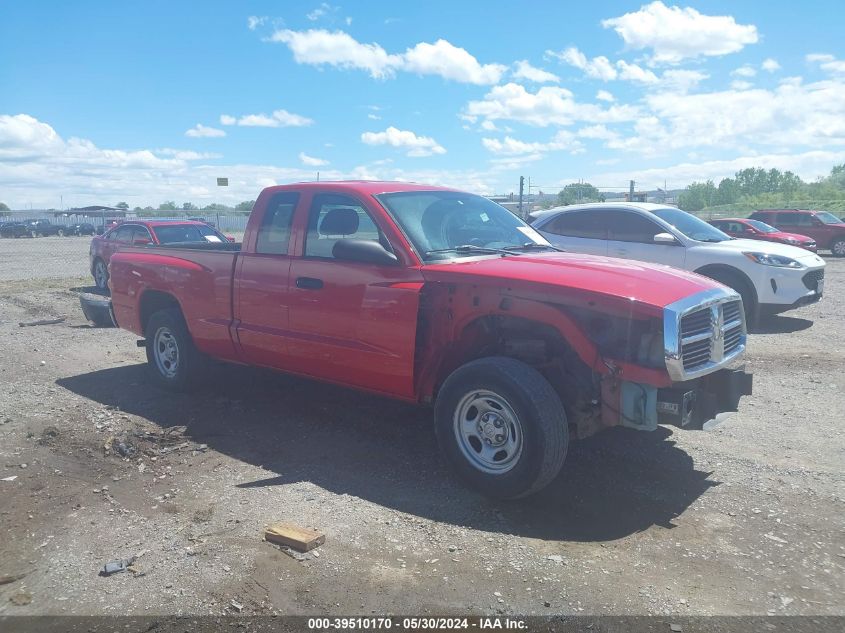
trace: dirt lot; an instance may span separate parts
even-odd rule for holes
[[[0,614],[219,614],[236,612],[233,601],[247,614],[515,613],[520,614],[845,614],[845,505],[843,501],[845,373],[845,261],[830,260],[823,303],[774,319],[750,338],[748,364],[755,373],[755,394],[743,401],[741,412],[710,432],[609,432],[573,446],[560,479],[538,497],[514,503],[492,503],[464,489],[452,479],[437,453],[428,411],[309,381],[236,367],[215,370],[205,387],[192,396],[159,393],[146,382],[143,352],[128,332],[86,326],[73,289],[90,283],[89,279],[27,280],[43,261],[41,254],[8,269],[8,240],[1,244],[0,324],[0,576],[26,574],[0,587]],[[264,526],[282,519],[325,531],[327,543],[300,562],[261,540]],[[97,576],[106,561],[138,555],[134,572]],[[63,274],[85,275],[84,248],[80,261],[50,263]],[[64,324],[19,328],[18,322],[52,317],[67,314]]]

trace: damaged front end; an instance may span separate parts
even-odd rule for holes
[[[729,288],[717,288],[698,293],[665,307],[661,333],[654,324],[649,328],[640,328],[635,337],[626,339],[623,350],[616,346],[616,356],[625,351],[629,359],[644,367],[664,366],[669,378],[668,385],[655,385],[627,379],[623,372],[612,371],[600,379],[601,426],[620,425],[641,430],[655,430],[658,424],[670,424],[686,429],[709,428],[724,418],[726,413],[737,411],[741,396],[752,394],[752,377],[739,363],[746,346],[746,328],[741,297]],[[613,363],[606,360],[602,361],[612,367]]]

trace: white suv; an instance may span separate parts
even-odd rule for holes
[[[663,264],[702,274],[733,288],[742,296],[748,322],[752,323],[758,316],[777,313],[818,301],[823,294],[825,262],[815,254],[797,247],[775,243],[732,238],[699,218],[674,207],[647,203],[595,203],[562,207],[536,213],[532,225],[554,245],[575,252],[624,258]]]

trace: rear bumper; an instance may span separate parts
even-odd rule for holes
[[[680,383],[675,386],[658,390],[656,405],[659,424],[669,424],[686,429],[701,429],[718,418],[720,414],[737,411],[741,397],[752,394],[753,384],[753,375],[744,371],[744,367],[733,369],[722,369],[690,383]]]

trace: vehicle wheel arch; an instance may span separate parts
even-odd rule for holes
[[[756,315],[759,304],[759,298],[756,287],[748,275],[740,269],[724,264],[708,264],[697,269],[693,272],[727,285],[731,285],[721,280],[732,277],[736,281],[743,285],[746,292],[751,299],[751,306],[744,306],[746,312],[747,320],[752,321],[751,317]]]
[[[455,370],[466,364],[482,358],[491,357],[509,358],[520,361],[537,370],[551,383],[567,410],[576,406],[584,380],[591,381],[592,373],[560,330],[553,325],[543,321],[522,317],[497,314],[487,314],[478,316],[464,325],[439,363],[432,396],[435,400],[442,385]],[[564,374],[576,374],[578,383],[564,379]]]
[[[179,302],[175,296],[169,293],[157,290],[149,289],[144,291],[141,295],[139,303],[139,322],[142,332],[146,333],[147,326],[150,318],[156,311],[167,309],[173,309],[179,312],[179,313],[184,320],[184,312]]]

